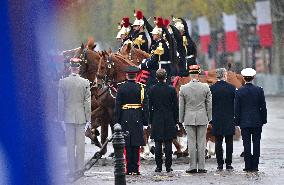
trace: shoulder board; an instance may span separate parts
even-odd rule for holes
[[[124,82],[117,83],[117,85],[121,85],[125,83],[127,81],[122,81]]]

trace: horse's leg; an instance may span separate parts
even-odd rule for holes
[[[109,121],[108,117],[109,119],[109,115],[107,111],[105,109],[103,119],[102,118],[101,132],[101,143],[103,144],[105,143],[108,136],[108,127],[110,119]],[[106,154],[107,150],[107,146],[104,148],[103,149],[101,153],[102,155]]]
[[[86,134],[85,132],[86,137],[90,138],[92,143],[93,144],[94,144],[99,147],[101,147],[101,143],[98,140],[97,136],[101,135],[100,134],[98,130],[96,129],[101,125],[98,119],[99,116],[100,118],[101,112],[102,110],[100,108],[96,108],[96,109],[92,111],[91,118],[91,129],[87,129]]]
[[[177,158],[182,157],[182,155],[183,155],[181,150],[182,146],[181,145],[176,138],[174,140],[173,138],[173,143],[176,149],[175,153],[173,153],[177,155]]]

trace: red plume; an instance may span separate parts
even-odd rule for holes
[[[170,25],[170,20],[168,19],[164,19],[164,26],[167,27],[168,27],[169,23]]]
[[[123,17],[123,25],[125,28],[129,27],[130,24],[129,17]]]
[[[163,26],[163,18],[161,17],[157,17],[156,21],[157,21],[156,25],[158,26],[156,27],[162,28]]]
[[[143,12],[141,10],[137,10],[136,13],[136,18],[139,20],[143,19]]]

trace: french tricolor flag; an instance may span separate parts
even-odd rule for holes
[[[260,39],[260,45],[264,47],[271,47],[273,43],[272,28],[272,20],[271,15],[270,2],[266,0],[264,1],[258,1],[255,3],[256,9],[257,22],[258,28],[258,32]]]
[[[223,20],[225,33],[226,49],[227,52],[234,52],[239,51],[240,47],[239,48],[239,43],[237,29],[237,18],[235,14],[229,15],[223,13]]]
[[[206,17],[204,16],[197,18],[197,22],[199,31],[200,42],[201,46],[201,50],[203,53],[207,53],[208,51],[208,47],[210,43],[210,26],[208,21]]]

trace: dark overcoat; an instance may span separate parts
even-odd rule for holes
[[[234,86],[226,82],[227,81],[220,80],[210,87],[211,92],[212,96],[212,134],[215,135],[223,135],[221,136],[230,135],[234,135],[235,130],[234,117],[234,101],[236,89]]]
[[[149,124],[151,124],[151,138],[155,140],[156,141],[161,141],[170,140],[176,137],[177,135],[176,125],[178,118],[178,104],[177,95],[175,89],[171,86],[167,85],[166,83],[160,82],[159,82],[150,89],[149,94]]]

